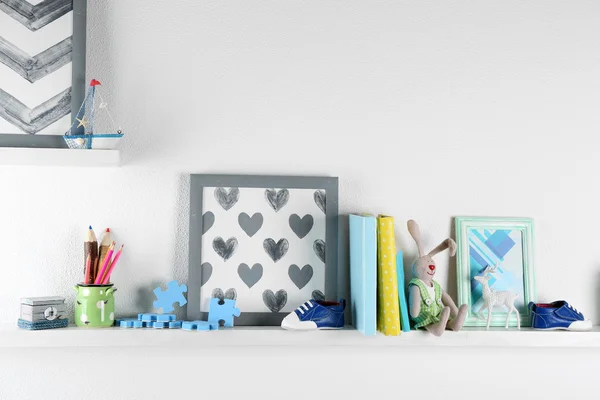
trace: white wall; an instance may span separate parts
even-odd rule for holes
[[[536,259],[538,299],[543,300],[566,299],[599,324],[600,248],[597,243],[600,192],[596,185],[600,120],[600,3],[596,1],[522,0],[483,1],[191,1],[89,1],[88,76],[102,80],[117,118],[127,133],[122,147],[126,165],[120,169],[0,168],[0,241],[3,290],[0,294],[0,321],[16,321],[20,296],[74,294],[71,286],[82,277],[82,234],[90,222],[98,230],[109,225],[127,250],[114,277],[118,287],[117,309],[128,315],[151,306],[153,286],[173,278],[187,280],[188,173],[237,173],[325,175],[340,176],[340,212],[383,212],[397,217],[398,245],[413,256],[415,249],[404,227],[408,217],[420,221],[426,242],[433,246],[450,233],[452,215],[530,216],[536,219]],[[302,354],[290,348],[292,374],[274,373],[273,394],[322,368],[337,377],[336,387],[316,382],[311,392],[289,393],[286,398],[307,398],[319,393],[381,394],[383,389],[373,383],[380,368],[393,368],[383,376],[405,384],[405,394],[418,393],[410,381],[430,386],[431,395],[482,399],[471,390],[485,390],[491,399],[535,388],[550,398],[580,398],[594,386],[591,372],[599,367],[598,354],[561,350],[467,351],[449,350],[343,354]],[[243,367],[235,374],[245,385],[257,378],[260,368],[249,368],[250,352],[201,354],[82,351],[0,351],[0,399],[105,398],[106,393],[95,391],[91,378],[80,373],[80,357],[91,357],[101,370],[115,370],[116,398],[134,398],[183,393],[194,386],[227,393],[227,382],[211,367],[239,362]],[[477,371],[492,358],[505,368],[492,393]],[[439,279],[451,293],[457,292],[453,273],[446,273],[447,261],[441,258]],[[285,361],[273,351],[257,363],[269,369]],[[406,363],[424,353],[429,361],[412,370]],[[153,382],[161,375],[180,387],[166,388]],[[345,379],[363,375],[361,384],[349,385]],[[451,369],[438,381],[434,376],[445,367]],[[215,379],[223,379],[217,388],[206,384]],[[536,385],[535,381],[547,379],[553,384]],[[177,376],[179,366],[190,369]],[[54,366],[67,376],[51,372]]]

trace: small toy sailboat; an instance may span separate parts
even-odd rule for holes
[[[102,84],[95,79],[92,79],[84,100],[69,131],[65,133],[64,138],[69,148],[74,149],[113,149],[123,136],[121,128],[115,129],[116,133],[94,133],[95,107],[95,101],[96,87]],[[99,110],[106,112],[111,122],[116,126],[116,124],[109,110],[108,105],[99,93],[98,94],[100,99]]]

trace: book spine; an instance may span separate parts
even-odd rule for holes
[[[403,258],[403,252],[399,250],[396,258],[398,286],[399,305],[400,309],[401,323],[401,328],[403,332],[410,332],[410,323],[408,311],[408,305],[406,296],[405,283],[404,267]]]
[[[400,326],[400,317],[398,297],[398,285],[396,265],[396,256],[394,226],[394,221],[393,217],[385,216],[378,216],[378,223],[378,316],[377,320],[378,330],[386,335],[393,336],[400,335],[401,331]]]
[[[376,222],[375,217],[354,215],[350,215],[350,249],[351,307],[354,326],[366,336],[376,335],[377,306],[376,302],[377,298],[376,277],[377,272],[376,255]]]

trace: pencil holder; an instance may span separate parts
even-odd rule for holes
[[[78,284],[74,287],[77,292],[75,308],[75,322],[77,326],[84,327],[111,327],[114,322],[114,293],[117,289],[113,288],[113,284],[100,285],[90,284]]]

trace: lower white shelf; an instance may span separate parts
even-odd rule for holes
[[[119,150],[96,150],[88,149],[82,150],[64,149],[42,148],[0,148],[0,165],[28,165],[51,166],[68,166],[91,167],[115,167],[120,165],[120,155]]]
[[[365,337],[357,331],[351,328],[338,331],[319,331],[297,332],[285,331],[277,327],[241,327],[205,332],[191,332],[180,330],[109,328],[99,329],[73,327],[39,331],[22,330],[12,325],[0,325],[0,348],[32,348],[149,347],[184,348],[249,347],[287,347],[310,348],[337,347],[371,348],[418,347],[422,346],[447,347],[565,347],[600,348],[600,327],[588,332],[536,331],[531,329],[513,330],[495,329],[488,331],[483,330],[467,329],[460,332],[447,332],[441,337],[435,337],[423,331],[412,331],[397,337],[386,337],[380,334],[372,337]]]

